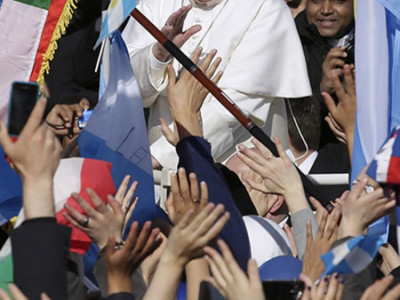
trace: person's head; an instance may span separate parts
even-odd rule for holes
[[[285,0],[287,5],[288,5],[294,18],[302,11],[305,9],[306,4],[307,0]]]
[[[313,97],[305,97],[307,98],[288,100],[286,102],[286,106],[288,117],[289,146],[292,152],[302,152],[306,151],[306,146],[299,132],[300,131],[310,150],[318,150],[319,148],[320,133],[321,129],[320,112],[319,104],[317,99]]]
[[[308,0],[306,6],[306,14],[308,22],[315,25],[321,37],[328,38],[341,38],[350,31],[353,26],[354,20],[354,15],[353,0]]]

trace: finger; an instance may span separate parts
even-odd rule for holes
[[[121,206],[119,202],[111,195],[108,195],[107,197],[107,201],[109,205],[110,205],[112,210],[115,215],[118,215],[123,216],[125,212],[123,211]]]
[[[394,287],[389,291],[388,291],[382,299],[383,300],[396,300],[400,298],[400,284],[398,284]]]
[[[186,202],[187,201],[192,201],[191,197],[190,192],[189,184],[187,179],[186,170],[183,168],[179,168],[178,173],[179,184],[180,194],[181,195],[183,199],[180,199]]]
[[[336,209],[334,209],[328,217],[329,219],[329,221],[325,231],[324,234],[328,240],[329,240],[336,235],[334,235],[336,229],[338,228],[338,225],[340,217],[340,212]]]
[[[115,196],[115,198],[122,206],[122,202],[127,189],[128,189],[129,182],[131,177],[129,176],[131,175],[126,175],[121,183]]]
[[[307,220],[306,225],[306,236],[307,244],[305,245],[309,246],[313,239],[312,232],[311,224],[310,220]]]
[[[349,95],[354,96],[355,94],[355,81],[353,75],[350,65],[345,64],[347,65],[344,65],[343,69],[344,83],[345,81],[346,90]]]
[[[251,141],[254,146],[259,150],[263,157],[270,157],[272,154],[272,152],[258,140],[254,138],[252,138]],[[254,152],[256,151],[251,151]]]
[[[256,261],[253,259],[249,259],[247,267],[249,279],[251,284],[256,285],[261,285],[261,282],[259,273]]]
[[[279,138],[275,136],[274,135],[273,140],[275,144],[280,158],[285,159],[283,160],[289,161],[289,160],[288,156],[287,156],[284,148]]]
[[[126,213],[125,218],[125,223],[130,219],[136,207],[137,203],[139,199],[139,197],[135,197],[135,198],[132,203],[129,207],[129,209]]]
[[[195,173],[190,173],[189,176],[189,181],[191,198],[193,202],[199,204],[200,202],[200,198],[198,184],[197,177]]]
[[[330,278],[327,292],[325,297],[324,300],[335,300],[336,298],[336,294],[338,290],[339,284],[339,280],[337,272],[330,277]]]
[[[337,289],[336,296],[335,300],[341,300],[342,298],[342,297],[344,290],[344,278],[340,277],[339,278],[339,284]]]
[[[340,102],[341,102],[345,101],[346,95],[346,91],[345,91],[340,79],[339,76],[334,76],[333,79],[334,88],[335,94],[336,94],[339,101]]]
[[[84,224],[87,218],[85,215],[83,215],[76,210],[71,206],[65,203],[64,208],[67,210],[68,214],[67,213],[63,213],[64,218],[73,226],[85,232],[86,232],[88,228],[81,225],[82,224]]]
[[[165,203],[166,206],[166,210],[168,215],[171,221],[173,218],[175,210],[174,208],[172,192],[171,192],[168,197]]]
[[[146,221],[138,234],[136,242],[134,246],[134,250],[136,253],[141,252],[141,251],[144,247],[150,235],[151,231],[151,221]]]
[[[81,109],[85,110],[89,110],[90,108],[90,102],[85,98],[83,98],[79,103],[79,104],[81,108]]]
[[[0,299],[3,300],[12,300],[8,295],[6,291],[1,288],[0,289]]]
[[[108,212],[108,209],[106,205],[103,201],[97,194],[94,190],[90,188],[86,188],[86,192],[90,198],[94,207],[99,213],[104,214]],[[92,207],[85,201],[84,201],[87,206],[88,207]],[[82,197],[81,201],[83,199]]]
[[[205,75],[208,77],[206,78],[211,78],[213,76],[221,62],[222,61],[220,57],[217,57],[207,69],[204,70],[206,70]]]
[[[51,300],[51,298],[49,296],[48,297],[46,293],[41,293],[41,300]]]
[[[219,284],[216,279],[210,276],[207,276],[204,280],[216,288],[221,295],[225,298],[226,298],[226,294],[222,287]],[[211,268],[211,272],[214,276],[214,273],[212,273],[212,267],[209,263],[210,270]],[[208,263],[208,260],[207,261]]]
[[[206,182],[202,181],[200,184],[201,191],[201,195],[200,202],[201,207],[205,207],[203,206],[207,205],[209,197],[208,190],[208,188]]]
[[[187,227],[190,222],[191,217],[193,214],[193,209],[189,209],[184,215],[181,219],[176,226],[179,229],[183,229]]]
[[[159,237],[160,229],[158,228],[154,228],[150,233],[150,234],[146,240],[145,239],[145,243],[142,249],[140,254],[142,260],[153,252],[160,246],[162,240]]]
[[[325,293],[326,289],[327,291],[328,284],[328,280],[329,280],[327,276],[324,276],[322,280],[319,283],[317,287],[315,298],[316,299],[324,299]]]
[[[192,60],[196,65],[198,62],[200,57],[203,50],[203,48],[201,47],[197,47],[194,52],[192,56]]]
[[[176,76],[175,71],[172,65],[168,64],[170,65],[167,65],[168,84],[168,87],[171,87],[175,85],[176,81]]]
[[[220,71],[212,78],[212,81],[216,84],[219,82],[222,77],[223,73],[224,72]]]
[[[324,210],[321,214],[321,217],[318,223],[318,228],[317,232],[316,237],[322,238],[322,236],[324,236],[325,229],[327,221],[328,215],[329,214],[325,211]]]
[[[139,230],[139,223],[136,221],[134,221],[131,225],[127,239],[126,239],[124,247],[126,251],[131,252],[135,246]],[[147,221],[143,226],[143,229],[147,228],[147,230],[149,229],[149,225],[148,224],[146,225]]]
[[[11,293],[14,299],[19,300],[28,300],[28,299],[19,288],[15,284],[11,283],[9,285],[8,283],[9,290]]]
[[[213,203],[209,203],[193,220],[189,226],[195,233],[196,235],[201,236],[205,233],[224,211],[224,206],[221,204],[216,205],[216,207]]]
[[[206,72],[211,64],[211,63],[215,56],[218,50],[214,49],[210,51],[203,60],[200,65],[200,69],[204,72]]]
[[[76,193],[74,193],[71,195],[72,197],[82,209],[86,215],[93,218],[97,216],[98,212],[90,206],[87,202],[83,197]],[[73,215],[74,217],[76,216],[74,215]]]
[[[206,260],[210,268],[211,272],[213,276],[213,283],[215,283],[215,287],[220,291],[222,295],[226,295],[227,282],[223,274],[215,260],[215,258],[211,256],[211,251],[207,246],[203,251],[207,251],[208,256],[206,256]]]
[[[181,39],[175,44],[179,47],[180,47],[191,37],[202,29],[203,28],[199,25],[195,25],[191,27],[184,32],[183,33]]]
[[[324,99],[324,100],[329,112],[332,114],[334,114],[336,109],[336,104],[335,102],[329,93],[323,92],[321,94]]]
[[[216,250],[211,247],[204,247],[204,251],[208,251],[206,253],[211,259],[211,260],[215,265],[217,269],[217,273],[222,279],[217,280],[219,281],[228,283],[233,281],[233,275],[226,262],[222,255],[219,254]]]
[[[221,239],[220,238],[217,242],[220,249],[222,253],[223,258],[228,269],[230,274],[231,274],[239,280],[245,280],[248,278],[245,278],[246,276],[239,266],[234,257],[228,245]]]
[[[244,179],[247,184],[253,189],[260,192],[267,193],[271,193],[271,192],[264,184],[260,182],[256,182],[256,181],[248,177]]]
[[[13,145],[13,143],[11,139],[8,134],[8,130],[7,127],[4,122],[0,122],[0,143],[2,146],[6,154],[8,154],[8,155],[12,153]]]
[[[354,185],[350,192],[348,196],[348,200],[353,201],[351,200],[355,199],[359,198],[368,182],[367,178],[363,178],[355,185]]]
[[[131,206],[132,199],[136,191],[138,185],[139,185],[138,181],[134,181],[131,185],[122,202],[122,205],[128,208]]]
[[[207,231],[205,233],[203,237],[201,237],[200,242],[205,245],[207,244],[218,236],[222,230],[229,220],[230,218],[230,214],[229,212],[225,212],[218,220],[218,221],[213,224],[211,228]]]
[[[21,138],[25,136],[32,136],[36,130],[40,125],[42,122],[45,109],[47,101],[46,98],[42,98],[40,99],[39,99],[29,117],[29,118],[20,135],[20,139]]]
[[[168,142],[172,144],[172,145],[176,145],[177,142],[175,133],[171,130],[166,122],[163,118],[161,118],[159,119],[162,133],[164,135]]]

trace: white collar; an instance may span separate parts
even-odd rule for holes
[[[196,3],[196,0],[190,0],[190,1],[193,6],[193,7],[206,8],[210,8],[215,6],[222,2],[224,0],[211,0],[206,3],[202,4],[200,4]]]

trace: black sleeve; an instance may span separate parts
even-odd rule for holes
[[[125,292],[120,292],[122,293],[118,293],[112,294],[102,299],[109,300],[133,300],[136,298],[133,295],[133,294]]]
[[[40,294],[44,292],[52,299],[67,299],[67,261],[71,229],[57,224],[55,218],[39,218],[26,221],[18,228],[13,231],[11,235],[11,239],[14,271],[14,281],[27,297],[29,299],[40,299]]]

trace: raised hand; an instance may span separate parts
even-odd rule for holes
[[[43,177],[48,178],[52,178],[58,166],[61,150],[61,145],[53,134],[42,121],[43,114],[46,106],[46,98],[41,98],[35,106],[30,116],[17,141],[14,143],[9,136],[7,128],[4,122],[0,123],[0,142],[5,152],[17,169],[20,176],[24,179],[31,178],[36,179]]]
[[[329,111],[330,118],[328,122],[331,128],[333,126],[336,130],[332,131],[337,134],[334,135],[339,135],[338,140],[345,139],[348,146],[350,157],[351,158],[353,144],[355,123],[356,111],[357,103],[356,96],[355,79],[352,71],[349,65],[344,65],[343,69],[343,73],[345,85],[345,89],[343,86],[337,74],[332,77],[332,81],[334,90],[339,101],[337,105],[329,93],[322,93],[327,107]],[[344,131],[345,136],[340,132],[340,128]]]
[[[159,246],[161,241],[158,237],[160,230],[157,228],[151,230],[151,222],[147,220],[140,231],[139,228],[138,222],[133,222],[130,229],[128,237],[123,245],[116,245],[116,240],[114,236],[110,235],[108,241],[106,251],[106,262],[108,281],[108,295],[120,292],[131,292],[131,277],[133,273],[143,260],[155,250]]]
[[[46,118],[46,123],[51,130],[57,135],[61,135],[61,136],[73,134],[79,134],[81,130],[78,125],[78,118],[82,117],[83,110],[91,108],[89,102],[87,99],[82,99],[79,104],[75,104],[67,105],[61,104],[55,105],[49,113]]]
[[[80,213],[74,208],[71,205],[65,204],[65,208],[68,213],[63,214],[65,218],[70,224],[86,233],[99,248],[100,249],[104,248],[107,244],[109,236],[112,235],[118,242],[122,241],[123,232],[127,221],[134,210],[135,204],[134,204],[128,209],[123,209],[118,201],[110,195],[107,198],[109,206],[107,206],[97,194],[92,189],[88,188],[86,191],[93,204],[94,208],[81,196],[77,193],[73,193],[72,196],[85,213],[85,215]]]
[[[302,183],[299,175],[294,165],[287,156],[283,147],[278,138],[274,139],[280,157],[274,157],[270,151],[256,139],[252,139],[252,142],[259,151],[260,152],[253,151],[243,145],[239,145],[240,152],[238,154],[239,158],[249,167],[263,178],[262,182],[258,182],[247,178],[246,181],[252,188],[268,193],[274,193],[283,195],[291,213],[294,213],[304,208],[309,208],[308,204],[306,200]]]
[[[258,271],[256,260],[250,259],[248,263],[248,276],[242,271],[232,254],[227,244],[223,241],[219,239],[218,244],[222,254],[220,254],[214,249],[210,247],[205,247],[204,252],[208,255],[207,260],[211,270],[213,277],[208,278],[208,281],[214,285],[227,300],[240,300],[244,299],[261,300],[265,300],[264,294]]]
[[[171,174],[171,191],[166,202],[166,207],[169,219],[175,226],[187,212],[191,209],[193,210],[193,216],[203,209],[208,202],[208,191],[206,182],[201,182],[200,185],[201,193],[199,192],[197,177],[195,173],[189,173],[189,183],[187,178],[185,169],[180,167],[177,174]]]
[[[193,35],[201,30],[201,25],[196,25],[192,26],[185,31],[183,29],[184,22],[188,13],[192,7],[192,5],[188,5],[181,8],[169,16],[164,26],[162,27],[161,32],[179,48]],[[155,43],[152,49],[153,54],[156,59],[162,62],[166,62],[172,58],[171,54],[159,43]]]
[[[338,230],[338,224],[340,217],[340,213],[336,210],[329,215],[325,212],[322,213],[317,233],[314,239],[312,237],[311,223],[307,221],[307,243],[305,252],[303,260],[303,268],[302,272],[314,280],[317,280],[323,272],[325,268],[321,259],[320,256],[326,252],[330,249],[332,244],[337,240]]]
[[[229,219],[229,213],[224,211],[224,207],[220,204],[216,206],[212,203],[208,203],[196,217],[192,218],[193,210],[189,210],[172,230],[160,260],[159,265],[145,295],[144,299],[147,300],[157,299],[162,300],[169,300],[176,299],[176,293],[180,280],[180,276],[183,269],[188,262],[193,259],[203,255],[203,248],[216,238]]]
[[[170,64],[167,68],[169,80],[167,92],[168,92],[168,102],[170,110],[176,124],[179,138],[181,139],[189,134],[192,135],[202,136],[202,131],[200,109],[204,100],[208,93],[208,90],[195,78],[185,69],[179,79],[177,79],[173,68]],[[212,78],[215,83],[218,82],[222,75],[222,71],[213,76],[221,61],[220,58],[213,59],[218,51],[214,50],[208,54],[200,64],[200,68],[208,78]],[[197,48],[193,55],[192,59],[194,63],[197,63],[201,54],[203,48]],[[174,136],[169,128],[170,127],[164,125],[162,128],[164,133],[167,137],[171,136],[176,138],[176,133]]]
[[[332,93],[334,90],[334,79],[342,74],[342,69],[345,64],[344,59],[348,55],[345,51],[345,46],[337,47],[331,49],[326,56],[322,66],[321,90],[323,92]]]
[[[374,191],[370,193],[365,193],[364,191],[368,182],[368,178],[363,178],[354,186],[343,203],[342,210],[342,218],[339,230],[339,237],[355,236],[364,234],[369,225],[392,210],[395,206],[396,202],[394,194],[381,188],[378,188]]]
[[[166,252],[174,256],[181,265],[185,265],[191,259],[201,256],[203,253],[203,247],[205,246],[218,235],[229,219],[229,213],[224,211],[224,206],[220,204],[216,206],[212,203],[209,203],[192,219],[193,210],[188,211],[174,228],[171,232],[166,248]]]
[[[0,142],[5,152],[15,166],[23,181],[23,202],[25,215],[26,219],[42,217],[54,217],[53,188],[53,177],[59,163],[62,148],[59,142],[55,136],[42,121],[44,111],[46,104],[46,99],[41,97],[35,106],[30,116],[17,141],[14,143],[9,136],[6,125],[2,122],[0,125]]]

